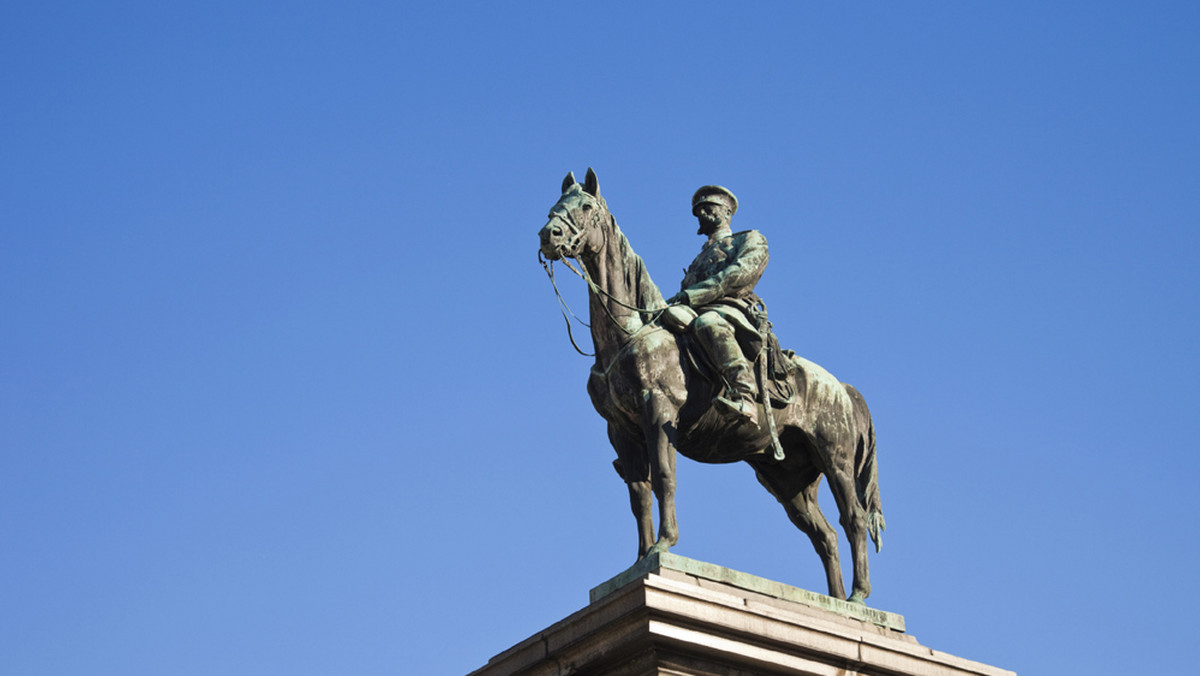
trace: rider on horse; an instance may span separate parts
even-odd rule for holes
[[[699,222],[698,233],[708,237],[699,254],[687,269],[679,293],[667,301],[671,306],[665,314],[663,321],[667,328],[677,332],[687,330],[701,345],[726,385],[725,393],[714,397],[713,406],[724,415],[758,427],[757,389],[753,367],[746,354],[758,355],[768,329],[754,287],[765,270],[769,259],[766,238],[755,229],[733,233],[729,222],[739,206],[736,197],[722,186],[706,185],[697,190],[692,199],[692,210]]]

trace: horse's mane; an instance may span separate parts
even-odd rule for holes
[[[659,289],[650,276],[642,258],[634,251],[627,238],[617,225],[615,217],[609,211],[609,238],[616,246],[618,259],[625,262],[620,271],[624,277],[622,281],[625,289],[629,290],[632,300],[631,305],[644,310],[659,309],[665,307],[665,301]],[[642,321],[647,323],[650,319],[649,313],[642,312]],[[607,212],[607,204],[603,204]]]

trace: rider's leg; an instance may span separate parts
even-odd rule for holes
[[[754,424],[758,423],[757,406],[755,399],[756,388],[751,364],[743,355],[737,340],[733,326],[718,313],[710,311],[700,314],[691,326],[693,334],[701,343],[731,388],[727,395],[713,398],[713,404],[726,413]]]

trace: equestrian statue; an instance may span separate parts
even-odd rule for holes
[[[586,280],[589,290],[590,330],[596,352],[587,387],[594,407],[607,422],[608,437],[618,456],[613,465],[627,485],[638,531],[638,558],[668,550],[679,540],[675,508],[675,454],[706,463],[748,462],[762,485],[782,504],[792,522],[809,537],[824,566],[830,596],[845,598],[836,533],[818,507],[818,490],[822,474],[828,479],[854,559],[850,602],[862,603],[870,593],[866,538],[870,536],[879,552],[884,523],[878,486],[874,427],[866,403],[854,387],[841,383],[821,367],[779,347],[755,288],[769,258],[765,236],[754,230],[733,233],[729,224],[738,206],[736,197],[722,186],[704,186],[693,195],[692,210],[707,241],[686,272],[679,292],[666,301],[609,211],[591,168],[581,186],[570,172],[541,232],[539,256],[553,280],[553,261],[561,261]],[[658,498],[658,531],[654,533],[653,499]]]

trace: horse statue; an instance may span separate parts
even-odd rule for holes
[[[672,333],[658,324],[658,317],[668,305],[602,199],[595,173],[589,168],[582,186],[570,172],[540,234],[540,254],[551,261],[547,269],[553,279],[552,261],[576,262],[589,288],[590,331],[596,351],[587,386],[593,405],[607,423],[608,436],[618,458],[613,464],[627,485],[638,529],[638,558],[668,550],[679,540],[675,509],[676,452],[703,463],[745,461],[753,467],[761,484],[782,504],[790,520],[809,537],[824,566],[830,597],[845,598],[836,533],[818,507],[818,489],[822,475],[827,476],[853,556],[853,581],[849,602],[862,603],[870,593],[866,539],[869,534],[879,552],[884,523],[878,486],[874,427],[863,397],[850,385],[841,383],[821,367],[789,352],[785,353],[790,400],[780,403],[763,396],[760,429],[747,431],[709,410],[715,387],[687,348],[687,335]],[[659,524],[655,539],[652,499],[657,497]]]

